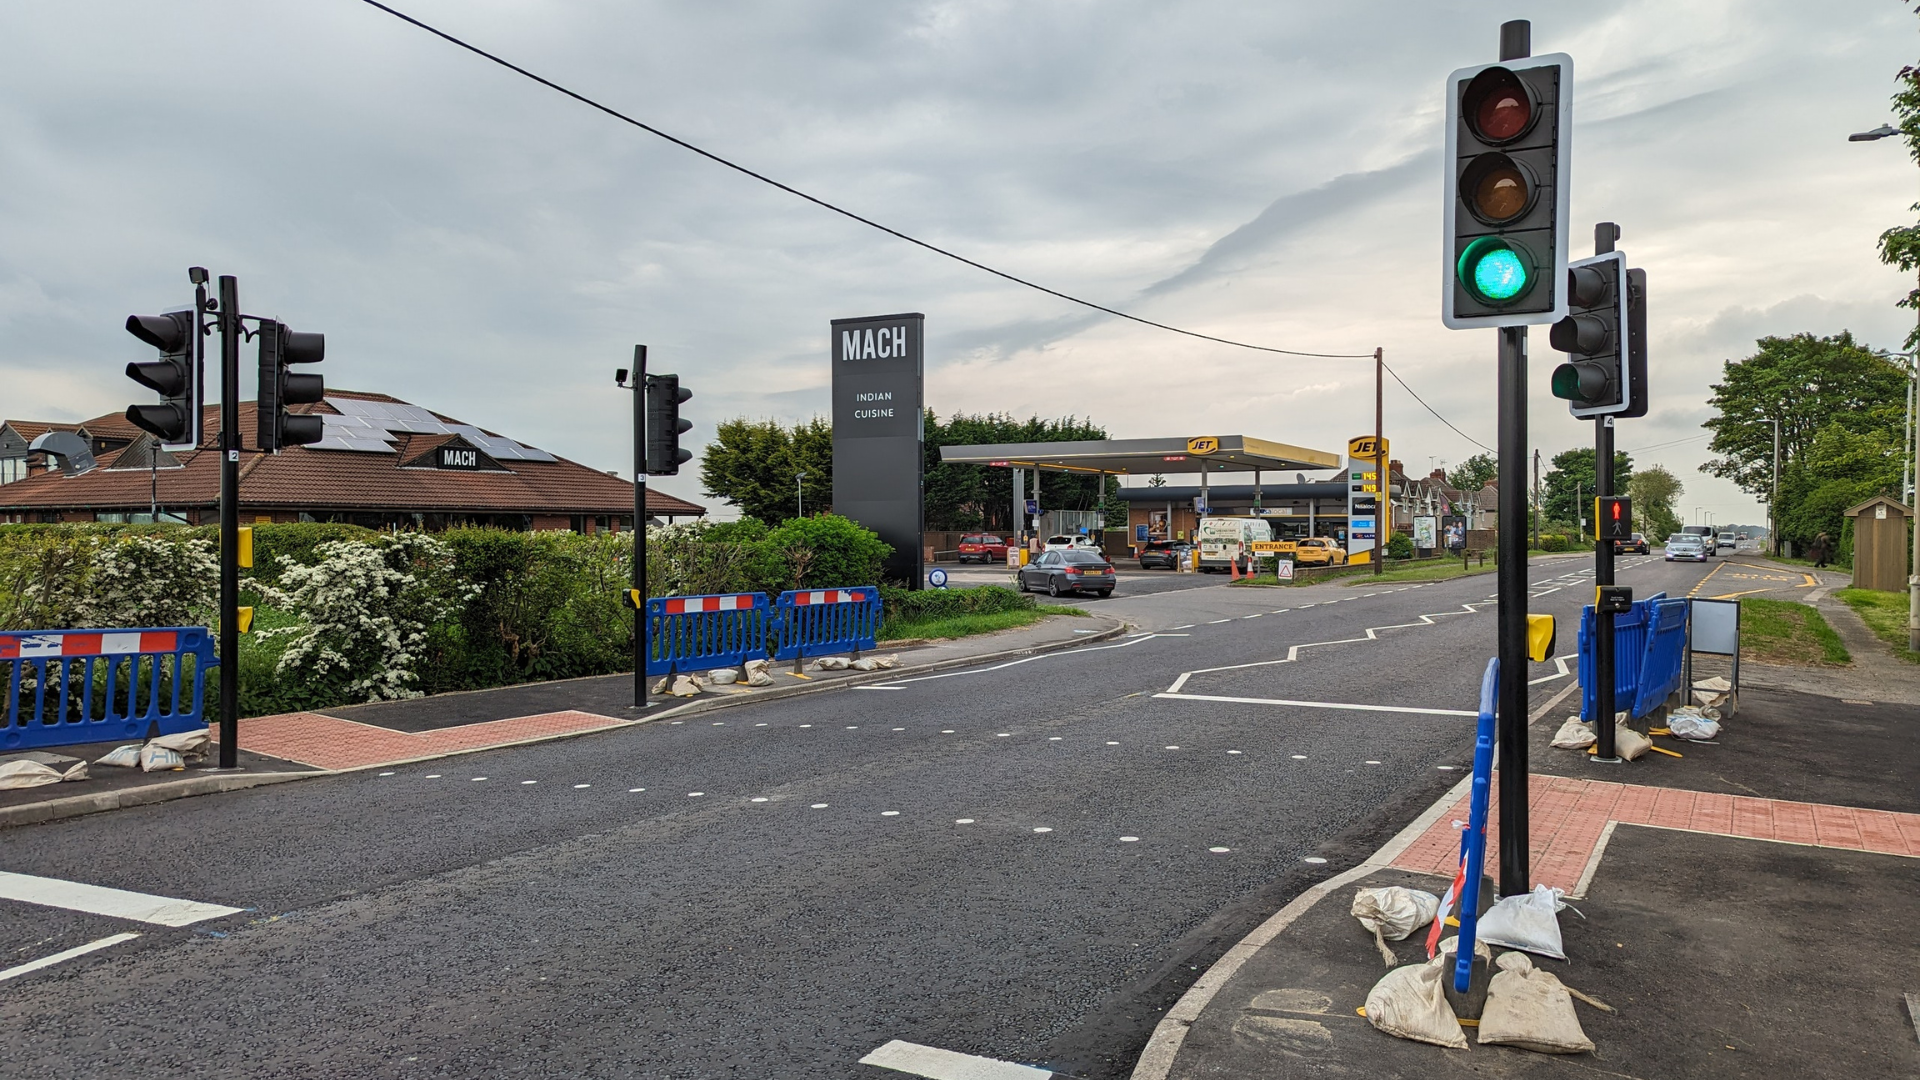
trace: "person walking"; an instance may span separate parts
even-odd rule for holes
[[[1823,531],[1818,533],[1812,543],[1810,552],[1816,568],[1823,568],[1828,560],[1832,557],[1831,542],[1828,534]]]

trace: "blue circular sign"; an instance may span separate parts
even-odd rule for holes
[[[944,570],[936,568],[929,573],[929,581],[932,586],[938,588],[943,588],[947,584],[948,576]]]

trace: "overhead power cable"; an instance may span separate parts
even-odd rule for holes
[[[1392,368],[1381,361],[1381,365],[1409,395],[1437,419],[1463,438],[1490,453],[1498,453],[1494,449],[1468,435],[1448,420],[1411,389]]]
[[[1343,359],[1371,359],[1373,353],[1337,354],[1284,349],[1233,340],[1161,323],[1070,295],[982,263],[880,223],[774,179],[668,133],[533,72],[376,0],[362,2],[583,104],[733,170],[840,215],[920,247],[1005,280],[1105,314],[1185,336],[1256,351],[1300,357]]]
[[[1715,433],[1707,432],[1702,434],[1685,438],[1628,449],[1620,451],[1626,453],[1636,453],[1649,450],[1661,449],[1712,437]]]

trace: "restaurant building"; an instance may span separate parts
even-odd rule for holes
[[[240,474],[241,523],[316,521],[348,523],[374,528],[442,529],[459,525],[489,526],[519,531],[622,531],[631,529],[635,488],[631,482],[386,395],[332,390],[322,403],[292,406],[288,411],[322,416],[323,439],[270,454],[243,449]],[[193,524],[218,522],[220,409],[205,409],[204,440],[209,449],[169,452],[118,413],[72,424],[9,420],[0,423],[0,523],[172,521]],[[79,475],[67,475],[29,447],[33,439],[54,429],[73,432],[88,440],[99,467]],[[705,508],[649,488],[646,493],[648,518],[659,523],[704,516]],[[239,404],[242,441],[251,444],[257,421],[254,401]]]

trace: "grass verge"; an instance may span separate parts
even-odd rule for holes
[[[1908,649],[1909,639],[1908,627],[1909,597],[1906,592],[1888,592],[1850,588],[1838,590],[1833,594],[1854,610],[1873,633],[1888,644],[1896,655],[1909,662],[1920,663],[1920,654]]]
[[[1741,641],[1743,650],[1753,659],[1765,662],[1811,666],[1838,666],[1851,663],[1852,658],[1837,634],[1813,606],[1794,602],[1747,598],[1741,601]]]
[[[989,633],[1031,625],[1054,615],[1086,617],[1087,613],[1082,609],[1058,606],[1042,607],[985,613],[975,613],[887,620],[876,640],[883,642],[916,639],[951,639]]]

